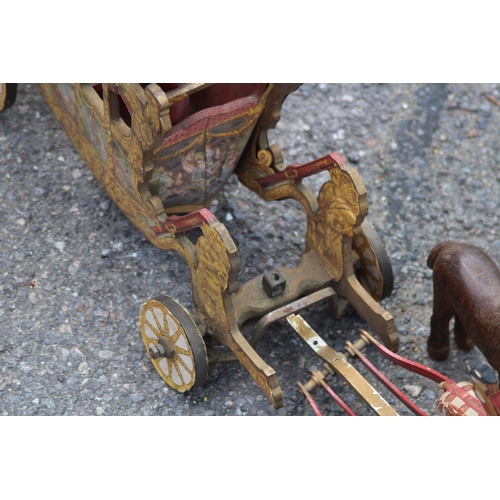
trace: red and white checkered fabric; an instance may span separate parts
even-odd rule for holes
[[[439,415],[450,416],[486,416],[486,412],[484,407],[477,397],[473,388],[473,384],[469,382],[460,382],[456,384],[448,382],[442,382],[438,387],[438,396],[437,409]]]

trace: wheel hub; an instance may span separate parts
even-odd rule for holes
[[[149,352],[151,358],[156,360],[161,358],[174,359],[176,354],[175,348],[171,340],[166,337],[162,336],[156,345],[150,347]]]

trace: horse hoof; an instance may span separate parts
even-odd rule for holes
[[[445,346],[440,348],[433,347],[428,345],[428,346],[427,350],[430,357],[435,360],[440,361],[447,359],[449,355],[449,346]]]
[[[474,343],[470,337],[465,339],[465,340],[459,338],[459,337],[455,336],[455,341],[458,348],[462,350],[469,351],[473,349],[475,345]]]

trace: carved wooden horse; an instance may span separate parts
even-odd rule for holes
[[[469,244],[446,241],[435,246],[428,256],[427,266],[433,270],[434,299],[428,343],[428,352],[431,358],[438,360],[446,359],[449,354],[449,323],[452,317],[455,317],[454,333],[456,342],[460,349],[471,350],[475,344],[496,371],[500,371],[500,270],[493,260],[481,249]]]

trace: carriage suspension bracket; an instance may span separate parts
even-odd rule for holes
[[[283,293],[285,289],[286,285],[286,281],[284,277],[280,273],[276,268],[269,273],[263,274],[262,284],[265,291],[269,297],[274,297],[279,295]]]

